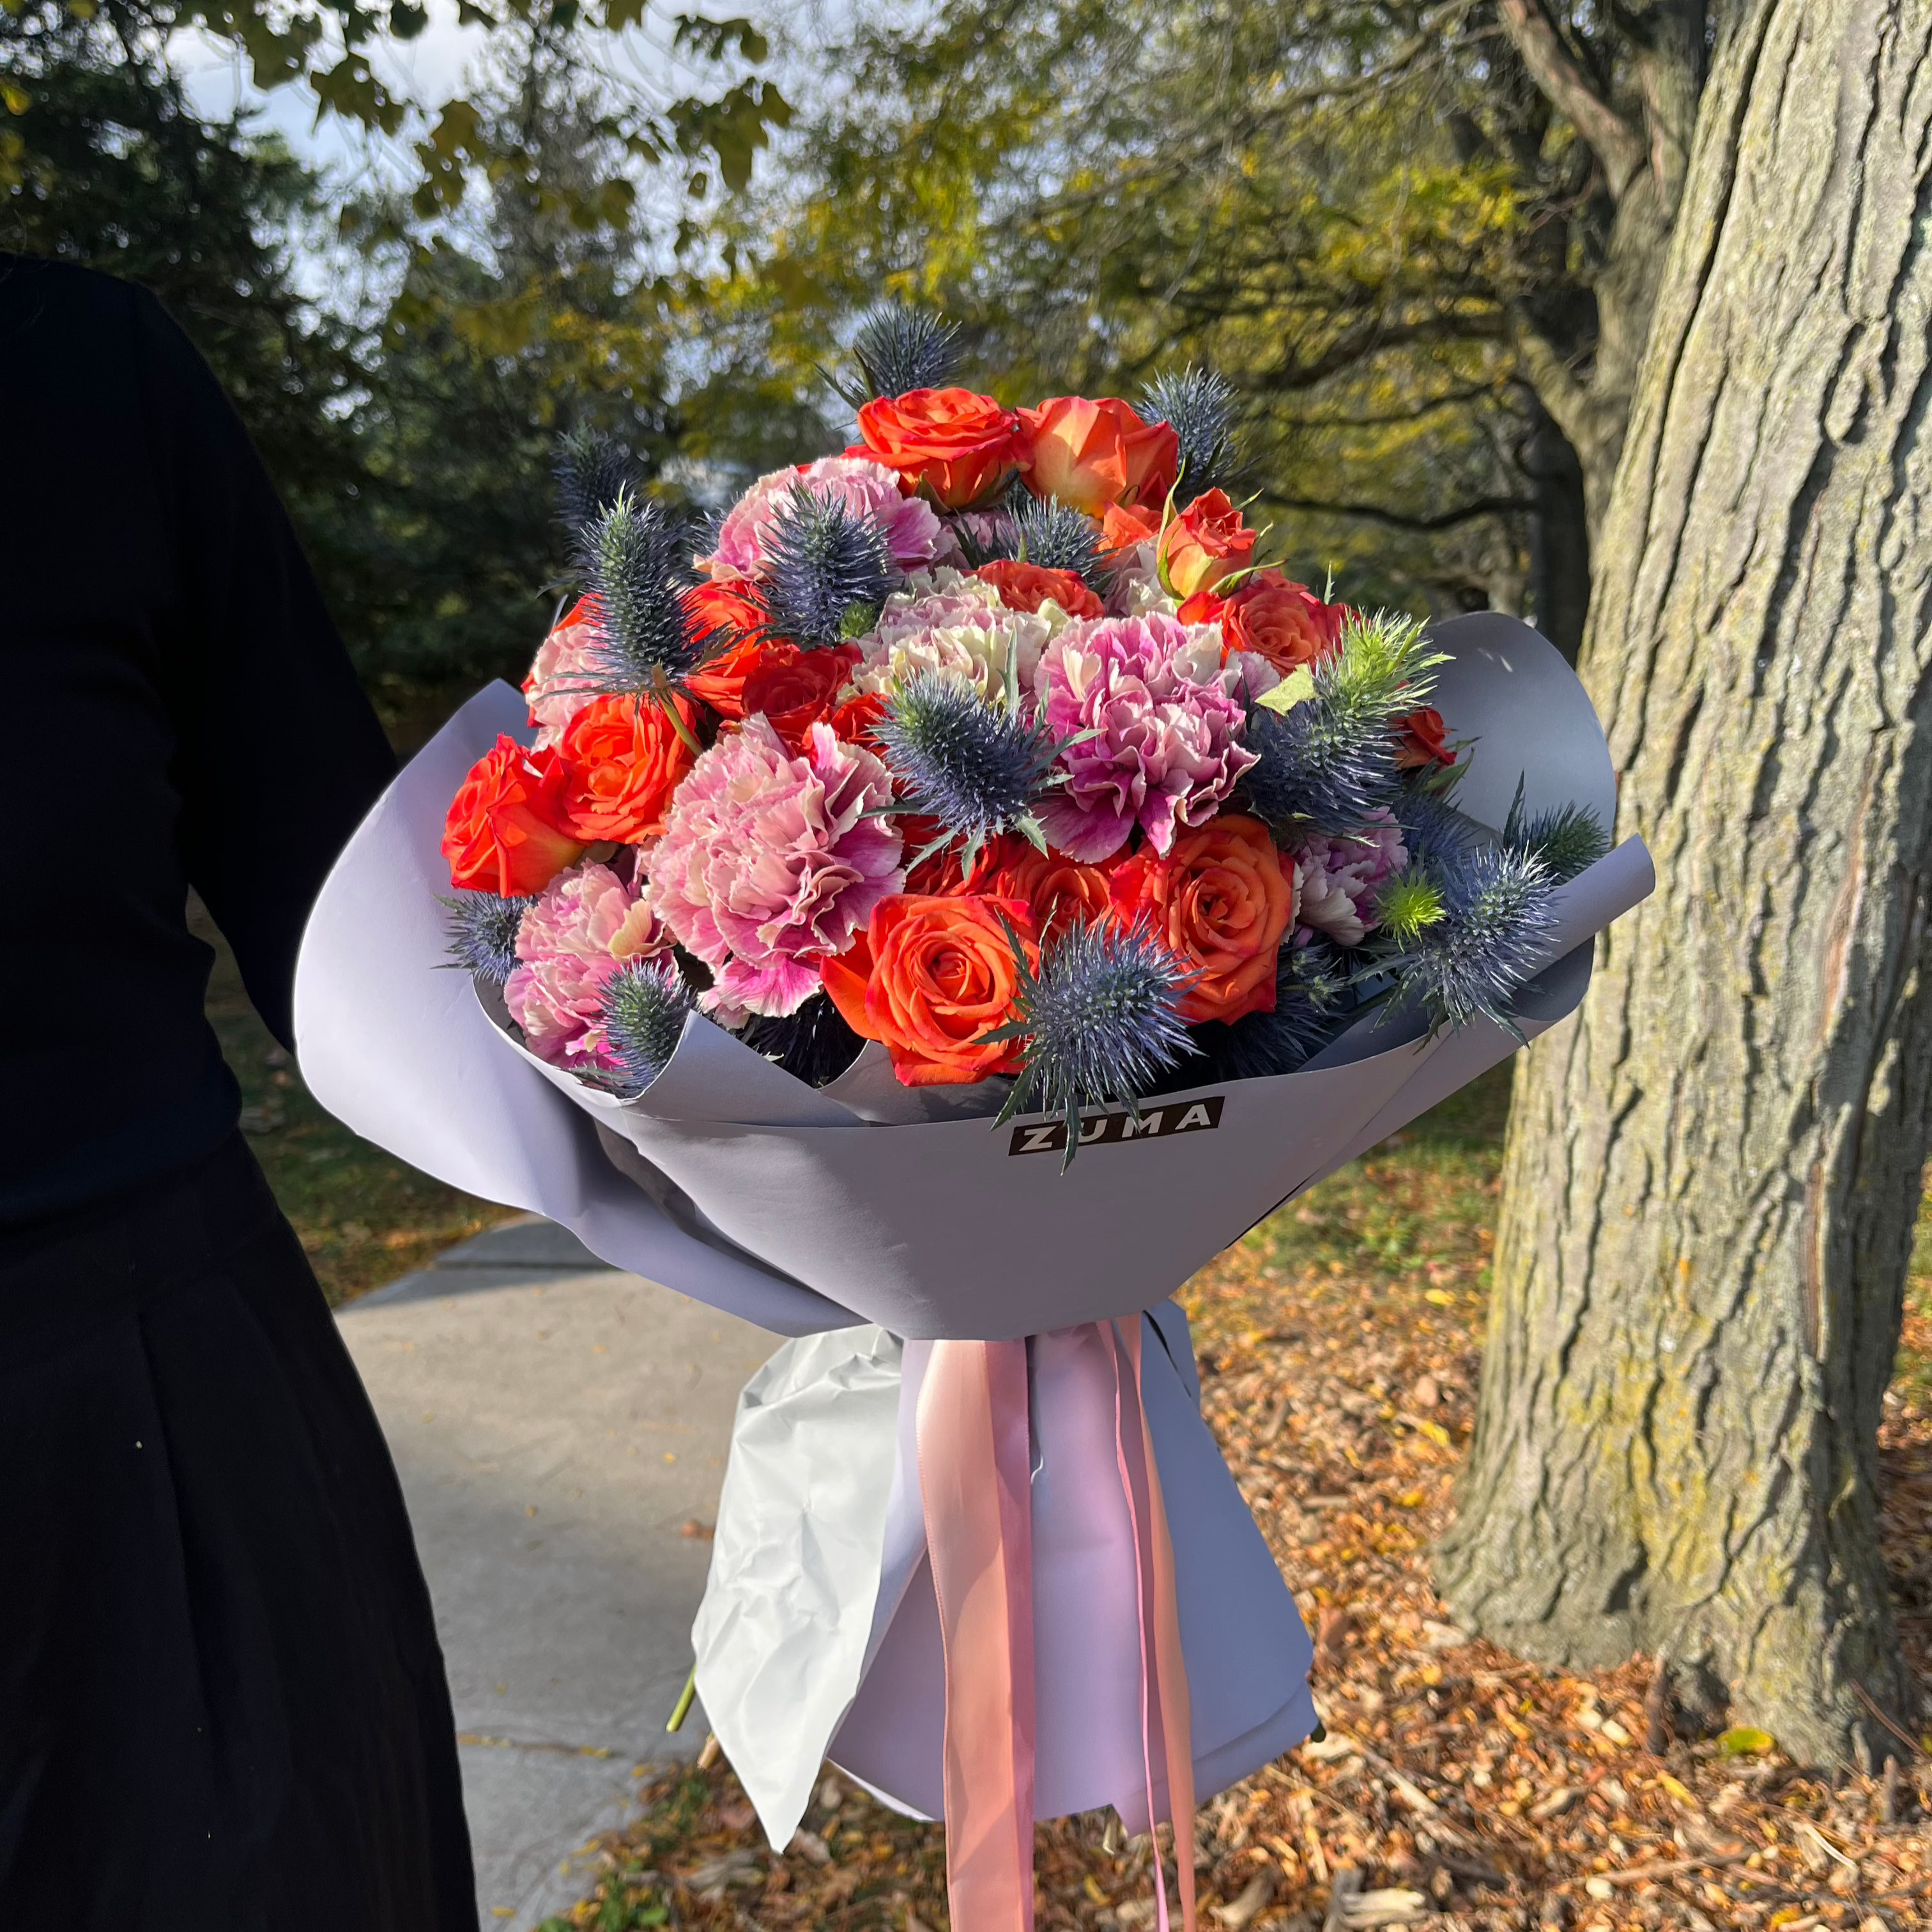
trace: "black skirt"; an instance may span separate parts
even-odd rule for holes
[[[474,1932],[476,1910],[452,1711],[429,1603],[394,1468],[376,1420],[304,1254],[238,1136],[182,1174],[84,1214],[0,1236],[0,1929],[25,1932]]]

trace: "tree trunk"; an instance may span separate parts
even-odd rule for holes
[[[1932,1096],[1928,898],[1932,884],[1932,4],[1927,0],[1751,0],[1731,24],[1706,92],[1684,200],[1602,544],[1583,674],[1607,718],[1621,782],[1618,832],[1642,834],[1658,860],[1658,893],[1606,936],[1583,1013],[1539,1042],[1519,1069],[1476,1439],[1438,1579],[1460,1618],[1523,1653],[1576,1665],[1604,1665],[1637,1651],[1667,1656],[1680,1690],[1699,1685],[1808,1761],[1900,1749],[1865,1700],[1904,1723],[1910,1706],[1876,1540],[1876,1433],[1896,1346]]]

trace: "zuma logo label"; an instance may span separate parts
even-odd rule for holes
[[[1187,1102],[1141,1107],[1138,1120],[1125,1112],[1097,1112],[1082,1115],[1078,1144],[1082,1147],[1160,1138],[1219,1128],[1225,1096],[1216,1095]],[[1009,1156],[1064,1152],[1066,1140],[1066,1124],[1063,1119],[1037,1125],[1019,1125],[1013,1129]]]

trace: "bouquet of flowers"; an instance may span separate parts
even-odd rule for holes
[[[1513,814],[1498,837],[1480,837],[1452,801],[1464,764],[1428,698],[1438,656],[1413,618],[1351,610],[1270,568],[1228,491],[1234,445],[1232,392],[1197,370],[1153,385],[1139,404],[1060,398],[1019,410],[935,381],[945,373],[946,334],[892,311],[861,334],[859,359],[880,393],[857,410],[861,440],[844,453],[759,479],[690,556],[689,535],[593,445],[566,452],[580,591],[543,644],[525,682],[536,742],[500,737],[458,793],[446,828],[457,957],[491,983],[531,1052],[606,1092],[635,1094],[662,1072],[694,1010],[812,1086],[829,1084],[877,1042],[908,1088],[1001,1082],[1005,1114],[1126,1105],[1163,1086],[1293,1072],[1369,1001],[1419,1004],[1442,1025],[1504,1012],[1548,932],[1553,891],[1604,854],[1605,830],[1587,808]]]
[[[1354,609],[1287,578],[1243,516],[1233,392],[1195,369],[1156,381],[1134,403],[1064,397],[1018,410],[955,386],[946,326],[895,308],[860,330],[850,448],[760,481],[696,538],[596,443],[567,441],[560,470],[577,577],[517,698],[500,685],[473,699],[400,778],[343,857],[313,920],[298,980],[298,1034],[311,1087],[357,1130],[460,1186],[553,1215],[608,1258],[793,1335],[742,1400],[697,1641],[698,1689],[776,1844],[790,1839],[825,1754],[886,1797],[947,1822],[953,1915],[963,1929],[1030,1924],[1032,1819],[1111,1803],[1142,1826],[1174,1821],[1183,1914],[1193,1914],[1186,1823],[1196,1792],[1244,1776],[1311,1728],[1306,1633],[1198,1415],[1178,1284],[1264,1215],[1559,1018],[1582,997],[1595,934],[1651,888],[1641,844],[1608,850],[1615,790],[1600,729],[1574,674],[1526,626],[1485,614],[1438,626]]]

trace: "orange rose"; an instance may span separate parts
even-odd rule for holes
[[[1227,650],[1256,652],[1283,674],[1333,655],[1340,647],[1342,627],[1352,614],[1346,605],[1326,604],[1306,586],[1290,580],[1277,568],[1258,570],[1225,599],[1211,588],[1197,592],[1182,604],[1176,615],[1184,623],[1220,622]]]
[[[560,752],[567,775],[562,795],[565,828],[587,842],[608,841],[632,844],[661,832],[672,793],[694,763],[694,755],[657,698],[626,694],[602,698],[575,713],[564,734]],[[681,695],[674,700],[688,730],[694,724],[698,713]]]
[[[1401,769],[1416,769],[1432,763],[1448,766],[1456,763],[1456,752],[1446,742],[1446,724],[1439,712],[1432,707],[1423,707],[1396,721],[1394,728],[1399,742],[1394,763]]]
[[[683,591],[680,601],[700,634],[709,632],[719,633],[719,643],[761,634],[766,628],[767,615],[761,603],[740,583],[705,581]]]
[[[766,652],[762,662],[745,680],[742,691],[742,716],[764,713],[789,751],[800,752],[814,722],[830,722],[838,694],[846,687],[862,654],[856,645],[809,650],[786,644]]]
[[[1028,451],[1017,417],[992,398],[959,388],[912,390],[898,398],[874,400],[860,410],[857,422],[864,442],[847,449],[848,456],[868,458],[892,468],[944,508],[960,508],[988,494],[1024,463]]]
[[[754,635],[727,644],[682,680],[684,690],[724,718],[737,721],[746,715],[742,693],[746,682],[773,649],[788,648]]]
[[[1164,584],[1175,596],[1186,599],[1249,564],[1258,534],[1244,526],[1240,513],[1222,490],[1208,491],[1176,514],[1162,535],[1156,562]]]
[[[1179,1010],[1187,1022],[1233,1021],[1249,1012],[1274,1010],[1279,946],[1296,910],[1294,874],[1285,872],[1267,828],[1250,817],[1228,814],[1197,830],[1180,832],[1165,860],[1146,850],[1118,864],[1112,877],[1112,896],[1118,916],[1128,922],[1144,916],[1176,956],[1198,973]]]
[[[1108,507],[1102,519],[1101,548],[1104,555],[1114,556],[1159,536],[1161,530],[1161,509],[1143,506],[1124,506],[1118,505]]]
[[[1070,616],[1078,619],[1097,618],[1104,614],[1104,607],[1097,596],[1076,573],[1012,560],[998,560],[978,568],[975,576],[994,586],[1004,607],[1020,613],[1036,613],[1049,598]]]
[[[1024,838],[1010,835],[1000,842],[998,868],[985,889],[992,896],[1023,900],[1029,905],[1042,943],[1060,934],[1077,921],[1090,925],[1099,922],[1110,913],[1112,860],[1097,865],[1082,865],[1054,852],[1042,852]]]
[[[540,892],[556,874],[581,856],[584,847],[564,830],[562,792],[567,774],[554,748],[530,752],[508,736],[500,736],[494,747],[472,766],[448,809],[442,845],[455,886],[509,896],[524,896]]]
[[[1035,497],[1053,498],[1096,517],[1110,505],[1130,502],[1160,503],[1174,482],[1179,443],[1175,431],[1166,423],[1146,424],[1126,403],[1112,398],[1059,398],[1017,413],[1032,442],[1032,461],[1023,479]]]
[[[968,1084],[1018,1069],[1023,1046],[1016,1040],[982,1042],[981,1036],[1012,1019],[1019,983],[1018,968],[1001,914],[1020,936],[1030,968],[1038,964],[1031,916],[1024,902],[971,896],[938,896],[898,894],[885,898],[873,910],[866,935],[844,954],[820,962],[824,989],[854,1031],[887,1045],[898,1079],[907,1086]]]

